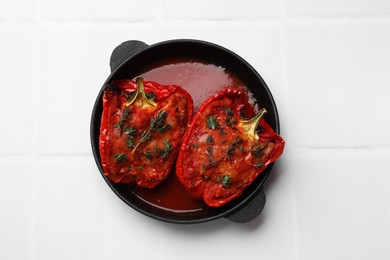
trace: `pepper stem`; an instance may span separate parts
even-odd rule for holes
[[[136,83],[137,85],[136,90],[131,100],[127,101],[125,105],[126,105],[126,107],[131,105],[132,104],[137,102],[139,103],[141,107],[149,106],[153,106],[154,108],[157,104],[153,101],[155,100],[147,98],[144,85],[143,79],[142,77],[138,77],[137,79],[136,77]]]
[[[261,119],[267,112],[265,108],[262,108],[253,118],[246,120],[242,120],[240,123],[242,129],[250,136],[256,140],[260,139],[259,138],[257,133],[256,130]]]

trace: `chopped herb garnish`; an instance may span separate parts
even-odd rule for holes
[[[161,129],[165,127],[165,130],[168,130],[166,126],[165,124],[164,126],[164,120],[166,116],[166,112],[164,110],[160,110],[162,111],[159,111],[155,118],[151,118],[150,123],[150,130],[154,130],[156,131]]]
[[[209,128],[210,129],[214,130],[220,128],[220,126],[216,119],[216,116],[212,115],[210,116],[208,116],[206,120],[207,122],[207,124]]]
[[[114,158],[116,163],[119,163],[124,161],[128,159],[127,158],[124,153],[121,153],[113,155],[113,159]]]
[[[123,121],[129,120],[128,119],[130,115],[130,109],[128,108],[124,108],[123,111],[121,118],[122,122]]]
[[[156,117],[150,119],[150,125],[148,129],[143,131],[140,139],[133,149],[133,153],[138,147],[141,143],[151,140],[152,136],[151,132],[154,131],[162,132],[171,129],[171,125],[164,125],[164,120],[166,116],[166,111],[162,110],[157,113]]]
[[[213,144],[214,142],[214,140],[212,136],[210,135],[208,135],[206,141],[208,144]]]
[[[223,141],[222,139],[222,144],[226,143],[227,141],[225,138]]]
[[[141,170],[144,170],[145,168],[145,167],[141,165],[137,167]]]
[[[151,160],[153,156],[152,153],[151,153],[147,151],[145,151],[144,154],[147,160],[150,161]]]
[[[212,147],[208,146],[206,149],[206,152],[208,156],[208,160],[210,167],[216,167],[216,161],[214,159],[212,153],[213,155],[213,151]]]
[[[207,153],[210,155],[212,155],[213,152],[212,147],[208,146],[206,149]]]
[[[236,120],[231,121],[231,118],[232,120],[234,113],[233,115],[233,111],[229,107],[225,107],[225,111],[226,115],[225,122],[227,126],[232,126],[238,123],[237,122]]]
[[[158,129],[157,131],[161,133],[162,132],[166,131],[172,128],[172,126],[168,124],[166,125],[165,125]]]
[[[121,118],[119,122],[118,120],[118,123],[114,124],[114,126],[113,127],[121,131],[125,121],[129,119],[130,113],[130,109],[128,108],[124,108],[122,112]]]
[[[127,147],[132,148],[134,148],[135,145],[132,139],[128,139],[127,141],[126,139],[126,143]]]
[[[225,112],[228,118],[232,118],[233,116],[233,112],[230,107],[225,107]]]
[[[150,132],[151,131],[148,131],[144,130],[141,135],[141,140],[144,140],[141,142],[145,141],[149,141],[150,140],[152,136]]]
[[[226,155],[229,161],[231,158],[231,157],[236,150],[237,147],[239,143],[243,142],[243,139],[237,136],[236,138],[228,147]]]
[[[203,162],[201,166],[201,167],[203,171],[206,169],[206,166]]]
[[[226,135],[227,133],[223,128],[219,130],[219,134],[222,135]]]
[[[119,122],[113,125],[113,128],[115,128],[119,130],[121,130],[123,126],[123,121],[119,121]]]
[[[221,186],[226,188],[230,187],[231,183],[232,183],[232,179],[231,176],[227,175],[222,175],[221,177],[217,176],[216,178],[219,183],[220,181]]]
[[[159,152],[161,153],[160,154],[161,158],[167,158],[169,154],[172,149],[171,145],[169,140],[164,140],[164,150]]]
[[[127,126],[124,130],[124,132],[123,133],[130,138],[134,139],[132,138],[134,138],[136,134],[136,130],[135,126]]]

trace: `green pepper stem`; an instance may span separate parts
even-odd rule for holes
[[[262,108],[254,117],[248,120],[242,120],[240,123],[241,126],[244,131],[250,136],[256,140],[260,139],[259,138],[257,133],[256,130],[261,119],[267,112],[265,108]]]
[[[142,77],[138,77],[137,79],[136,77],[136,83],[137,85],[135,93],[131,99],[125,103],[126,107],[136,102],[139,102],[141,107],[149,106],[153,106],[153,107],[157,106],[153,99],[151,99],[147,98],[144,85],[143,79]]]

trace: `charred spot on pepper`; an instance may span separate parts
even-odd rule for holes
[[[261,157],[262,153],[264,149],[264,146],[261,146],[253,145],[250,149],[251,154],[255,157],[257,158]]]
[[[108,90],[114,92],[112,93],[120,94],[122,93],[122,89],[118,86],[113,84],[107,84],[106,86],[106,90],[107,88]]]

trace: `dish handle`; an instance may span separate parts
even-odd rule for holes
[[[255,219],[256,217],[260,215],[265,205],[266,201],[266,197],[265,193],[263,189],[261,189],[259,193],[256,196],[240,209],[237,211],[225,217],[228,219],[233,222],[238,223],[244,223],[249,222]]]
[[[112,53],[110,59],[110,63],[111,73],[115,71],[118,67],[128,59],[136,54],[141,51],[147,48],[149,45],[141,41],[135,40],[130,40],[124,42],[115,48]]]

